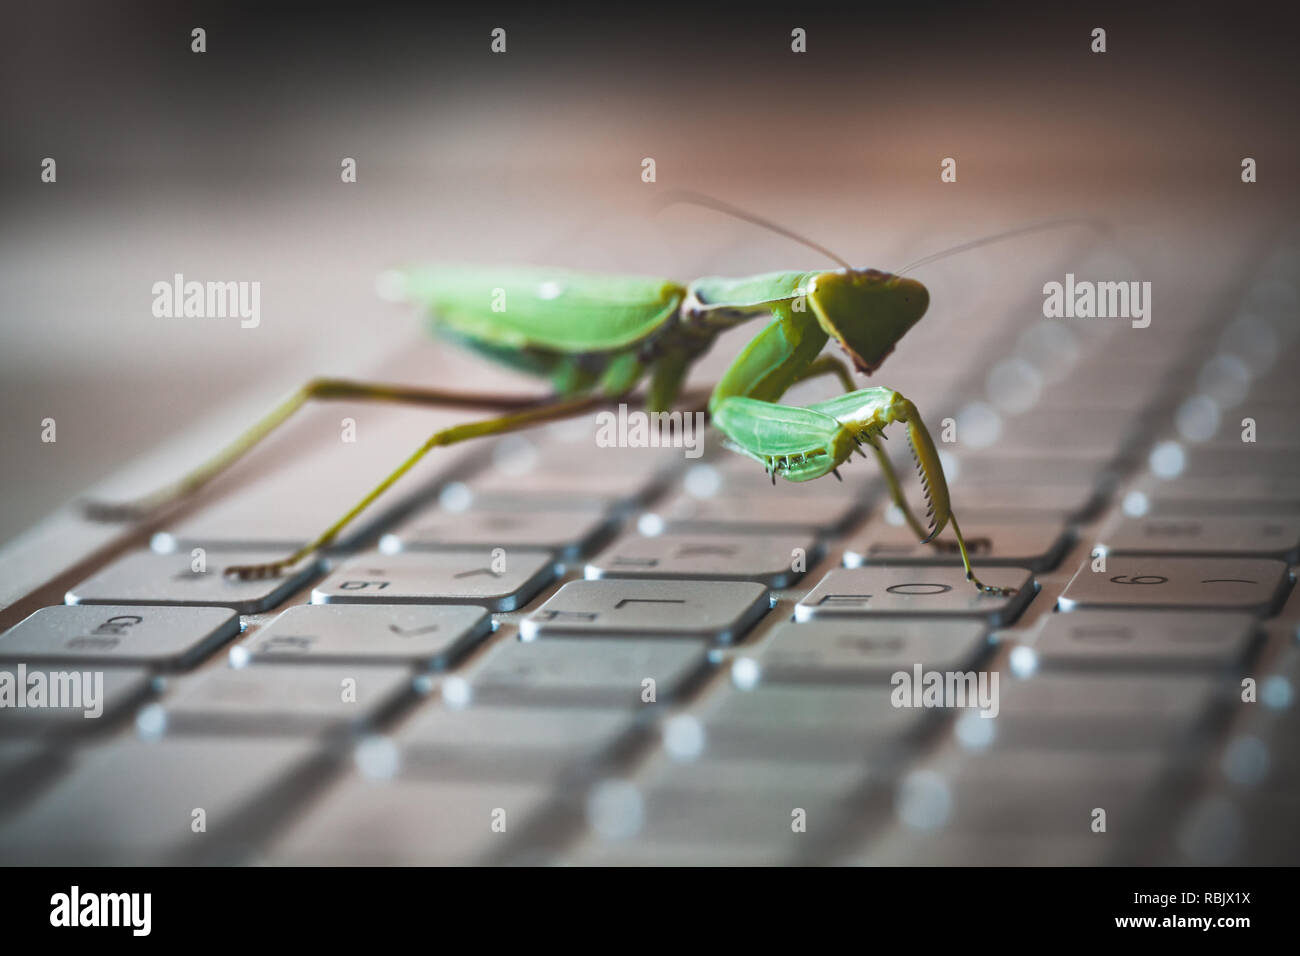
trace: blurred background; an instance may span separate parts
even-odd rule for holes
[[[40,2],[6,10],[0,41],[0,438],[4,464],[0,540],[6,540],[133,458],[237,399],[255,408],[318,372],[361,376],[420,333],[411,313],[377,299],[373,277],[387,266],[426,259],[545,263],[678,277],[817,266],[812,251],[701,209],[652,210],[655,191],[683,187],[714,194],[799,230],[860,265],[896,269],[907,259],[1024,221],[1082,214],[1107,218],[1137,259],[1161,256],[1161,238],[1195,232],[1208,248],[1238,257],[1297,210],[1294,37],[1290,5],[1087,5],[1069,13],[1029,4],[716,6],[470,5],[457,10],[307,4]],[[155,319],[151,286],[180,272],[190,279],[261,282],[261,326],[243,330],[236,319]],[[932,311],[954,316],[984,292],[979,268],[965,269],[961,283],[937,287]],[[410,375],[441,383],[466,376],[472,361],[430,348]],[[1259,182],[1240,183],[1241,159],[1257,159]],[[1014,242],[988,254],[1003,268],[1019,255]],[[942,158],[957,159],[958,182],[939,182]],[[1040,295],[1042,276],[1025,271],[1023,297]],[[507,53],[489,52],[494,27],[507,30]],[[340,182],[342,158],[356,159],[357,183]],[[806,29],[807,53],[791,53],[791,29]],[[1093,28],[1107,30],[1107,53],[1090,52]],[[57,419],[57,443],[39,441],[45,417]],[[57,160],[57,183],[41,183],[43,158]],[[206,53],[191,53],[193,28],[206,30]],[[657,182],[641,181],[643,158],[655,159]]]

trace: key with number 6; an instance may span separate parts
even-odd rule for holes
[[[1261,616],[1267,616],[1277,607],[1292,581],[1285,562],[1272,559],[1219,559],[1172,557],[1130,557],[1110,556],[1105,563],[1105,570],[1095,571],[1096,559],[1089,559],[1076,574],[1059,600],[1059,608],[1065,612],[1081,608],[1133,608],[1140,607],[1170,609],[1190,608],[1246,611]]]

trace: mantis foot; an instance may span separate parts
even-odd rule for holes
[[[1018,589],[986,585],[973,575],[969,570],[966,574],[966,579],[972,583],[982,593],[994,596],[1006,597],[1015,595]]]

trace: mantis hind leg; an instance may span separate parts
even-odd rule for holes
[[[328,547],[344,528],[393,485],[432,450],[475,438],[511,432],[578,415],[610,401],[606,395],[591,395],[578,398],[555,401],[542,406],[442,429],[434,433],[374,488],[317,537],[292,554],[278,561],[227,567],[224,573],[247,580],[278,576],[283,570]]]
[[[465,393],[378,383],[366,383],[337,379],[314,379],[301,387],[211,458],[173,483],[141,498],[124,503],[88,502],[83,506],[87,518],[98,521],[134,521],[143,519],[179,502],[200,489],[235,464],[307,403],[314,400],[358,400],[444,407],[458,407],[508,410],[539,404],[537,398]]]

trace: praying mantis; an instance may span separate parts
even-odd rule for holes
[[[551,382],[552,397],[538,400],[319,378],[304,385],[215,456],[173,484],[133,503],[88,505],[87,514],[98,520],[136,520],[179,502],[222,473],[309,401],[344,399],[448,407],[490,408],[502,414],[436,431],[361,500],[314,539],[280,561],[227,567],[224,573],[243,579],[272,577],[331,546],[342,530],[432,450],[480,437],[516,431],[574,416],[632,393],[645,381],[645,404],[651,412],[669,411],[680,397],[688,371],[723,331],[760,317],[769,320],[736,357],[708,397],[708,414],[730,448],[760,463],[772,479],[805,482],[833,474],[852,456],[870,447],[888,483],[892,500],[922,544],[932,542],[951,524],[967,579],[981,593],[1010,593],[981,582],[973,570],[936,447],[914,403],[885,386],[857,389],[846,361],[822,351],[833,339],[857,372],[872,375],[929,306],[929,293],[919,281],[879,270],[854,268],[830,251],[778,225],[711,198],[684,195],[676,200],[708,206],[787,236],[837,261],[835,270],[778,272],[741,278],[700,278],[686,285],[660,278],[609,275],[541,268],[417,267],[396,272],[405,299],[427,310],[431,333],[494,361]],[[924,527],[908,504],[893,466],[880,444],[886,426],[904,424],[927,507]],[[836,376],[845,394],[804,406],[780,403],[793,384],[828,375]],[[1058,223],[1025,227],[965,244],[915,262],[909,268],[978,245]]]

